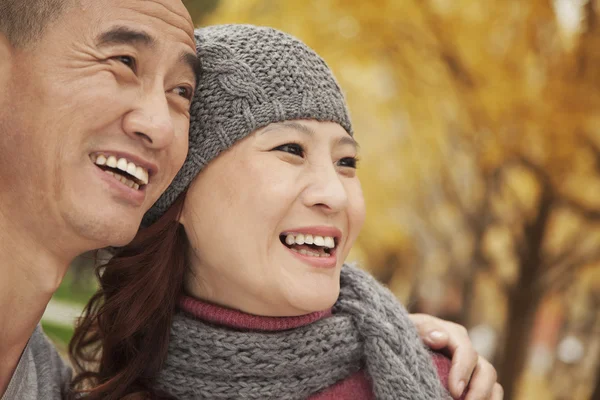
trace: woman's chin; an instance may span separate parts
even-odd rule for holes
[[[294,296],[289,299],[292,306],[298,311],[295,313],[299,315],[328,310],[333,307],[339,296],[339,283],[330,288],[316,288],[306,287],[294,294]]]

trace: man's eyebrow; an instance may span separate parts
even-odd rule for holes
[[[123,44],[140,45],[151,48],[155,46],[156,42],[155,38],[146,32],[138,30],[134,30],[128,27],[122,26],[117,26],[99,35],[96,41],[99,46],[105,46]],[[201,63],[196,54],[184,51],[180,54],[179,61],[187,66],[193,73],[197,82],[200,75],[201,67]]]
[[[309,127],[303,124],[293,121],[286,121],[282,122],[273,124],[268,128],[262,131],[262,134],[272,130],[277,129],[277,127],[282,127],[289,128],[310,136],[315,136],[315,131]],[[358,150],[360,147],[357,141],[353,137],[346,135],[341,137],[337,140],[336,145],[350,145],[354,147]]]
[[[99,35],[96,41],[99,46],[117,45],[120,44],[142,45],[146,47],[153,47],[157,41],[151,35],[146,32],[132,29],[124,26],[117,26]]]
[[[184,63],[188,67],[193,71],[197,84],[201,74],[202,65],[201,60],[196,56],[198,55],[185,51],[183,51],[180,56],[180,62]]]

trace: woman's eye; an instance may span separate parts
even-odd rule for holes
[[[114,58],[117,60],[128,67],[135,72],[136,68],[136,61],[134,57],[121,55]]]
[[[286,152],[297,156],[302,157],[304,156],[304,150],[301,145],[294,143],[289,143],[276,147],[274,150]]]
[[[358,158],[354,157],[345,157],[347,158],[343,158],[338,161],[338,165],[342,167],[347,167],[356,169],[358,165]]]

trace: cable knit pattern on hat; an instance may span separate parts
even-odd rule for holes
[[[335,306],[333,315],[298,328],[274,332],[257,332],[239,331],[198,320],[184,313],[178,314],[173,321],[167,360],[158,378],[158,388],[181,400],[212,399],[283,399],[296,400],[305,399],[343,380],[365,367],[372,381],[375,398],[382,400],[433,400],[449,398],[442,386],[432,362],[430,353],[424,347],[406,311],[388,290],[359,268],[345,265],[342,270],[340,296]]]
[[[190,128],[190,145],[187,159],[171,185],[144,217],[143,225],[147,226],[159,218],[186,188],[205,165],[236,142],[260,128],[276,122],[298,119],[312,119],[338,123],[352,136],[352,128],[344,97],[338,84],[324,60],[298,39],[272,28],[247,25],[219,25],[199,29],[195,32],[197,52],[202,64],[201,74],[191,107]]]

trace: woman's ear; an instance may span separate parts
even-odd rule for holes
[[[179,216],[178,221],[179,223],[185,227],[185,215],[183,211],[183,209]]]
[[[185,227],[186,215],[186,207],[185,207],[187,200],[187,190],[180,196],[184,196],[184,198],[179,211],[179,215],[177,221],[178,222]]]

